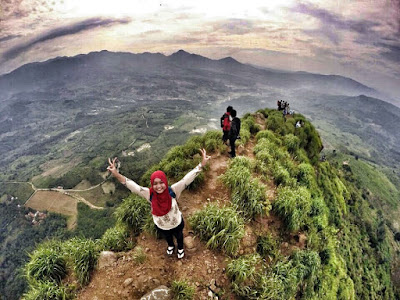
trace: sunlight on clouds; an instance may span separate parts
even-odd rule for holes
[[[261,0],[239,1],[222,1],[208,0],[200,1],[166,0],[116,0],[110,1],[88,0],[65,0],[60,12],[70,14],[76,17],[94,16],[105,15],[118,17],[123,15],[138,16],[160,12],[171,11],[169,12],[183,11],[189,13],[193,13],[200,14],[206,17],[259,17],[263,15],[263,9],[269,11],[276,12],[283,8],[293,5],[297,1],[293,0],[271,0],[267,1]]]

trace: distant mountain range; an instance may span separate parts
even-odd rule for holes
[[[289,102],[292,109],[316,120],[320,119],[321,129],[324,140],[336,147],[338,139],[332,135],[332,131],[343,131],[360,138],[364,144],[356,146],[356,150],[373,147],[364,153],[366,157],[373,158],[376,153],[381,153],[383,158],[379,160],[389,165],[400,160],[398,149],[400,137],[394,123],[400,116],[400,108],[379,99],[382,98],[379,92],[352,79],[335,75],[325,75],[302,72],[287,72],[278,70],[266,69],[240,63],[231,57],[215,60],[181,50],[168,56],[158,53],[147,53],[138,54],[103,51],[69,57],[60,57],[43,62],[27,64],[8,74],[0,76],[0,140],[1,144],[0,149],[4,154],[0,164],[22,155],[28,150],[32,150],[32,140],[42,140],[50,136],[56,140],[66,135],[65,128],[77,128],[103,120],[106,115],[117,110],[121,112],[157,101],[182,101],[195,105],[194,110],[207,111],[210,119],[217,118],[227,105],[233,105],[238,111],[240,115],[258,108],[275,107],[277,100],[282,99]],[[205,120],[204,123],[213,123],[218,128],[217,121]],[[348,143],[347,147],[352,149],[352,143]],[[330,125],[325,124],[329,119]]]
[[[343,94],[353,96],[362,94],[375,97],[381,97],[379,92],[356,81],[342,76],[313,74],[304,72],[289,72],[268,70],[240,63],[233,58],[229,57],[218,60],[214,60],[181,50],[169,56],[157,53],[148,53],[138,54],[102,51],[71,57],[60,57],[43,62],[27,64],[6,75],[0,76],[1,99],[5,100],[15,93],[46,88],[58,89],[76,84],[82,85],[84,83],[89,86],[98,82],[113,79],[120,79],[120,84],[123,85],[123,80],[140,74],[145,75],[165,75],[179,78],[180,75],[212,72],[215,80],[218,80],[218,73],[224,76],[246,77],[254,85],[265,85],[277,88],[298,88],[319,91],[329,94]]]

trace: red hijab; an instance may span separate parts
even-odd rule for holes
[[[150,195],[152,195],[151,208],[152,206],[152,214],[158,216],[162,216],[166,214],[170,211],[172,204],[172,198],[169,193],[168,184],[167,178],[164,172],[160,171],[155,171],[151,176],[151,182]],[[153,190],[154,179],[159,178],[166,185],[166,189],[160,194]]]

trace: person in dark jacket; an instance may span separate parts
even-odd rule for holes
[[[230,154],[232,158],[236,156],[235,147],[235,142],[239,137],[241,122],[239,118],[235,116],[237,115],[237,113],[234,109],[231,111],[231,115],[232,119],[229,133],[229,137],[231,149],[232,150],[228,153]]]

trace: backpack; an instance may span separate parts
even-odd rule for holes
[[[175,193],[172,189],[172,188],[168,186],[169,193],[172,198],[176,198],[176,194]],[[151,193],[150,198],[150,202],[152,202],[153,193],[152,195]]]
[[[226,118],[229,116],[225,113],[221,116],[220,121],[221,128],[223,128],[224,124],[225,117]]]
[[[229,115],[226,113],[224,113],[220,119],[221,123],[221,129],[222,127],[224,131],[229,131],[230,129],[230,127],[229,122],[225,122],[226,119],[230,120],[229,119]],[[226,123],[228,124],[225,124]]]

